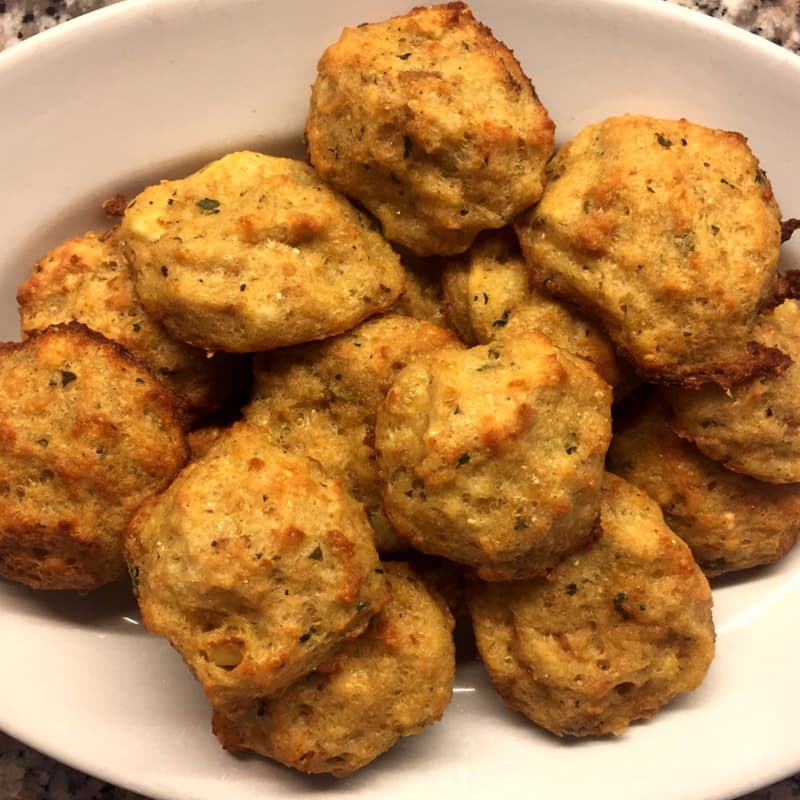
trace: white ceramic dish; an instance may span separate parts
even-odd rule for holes
[[[306,778],[257,758],[239,758],[223,753],[209,731],[209,715],[200,692],[166,643],[144,634],[130,596],[118,586],[86,597],[37,593],[0,583],[0,728],[65,762],[155,798],[221,800],[296,796],[388,798],[512,798],[713,800],[737,795],[800,769],[800,688],[795,613],[800,601],[800,550],[779,564],[724,583],[715,591],[719,654],[702,689],[616,739],[567,744],[548,736],[502,706],[475,663],[462,664],[452,705],[441,724],[404,742],[361,774],[341,782]],[[301,152],[300,135],[316,59],[342,26],[405,11],[410,0],[347,0],[340,2],[241,0],[130,0],[46,33],[0,56],[0,336],[17,338],[14,290],[37,256],[61,239],[105,222],[96,212],[100,200],[117,191],[131,191],[156,178],[176,176],[225,151],[247,146],[281,154]],[[800,102],[800,60],[765,42],[695,13],[654,0],[475,0],[474,11],[515,49],[557,124],[561,141],[588,122],[625,110],[679,117],[746,132],[773,182],[785,216],[800,216]],[[786,246],[786,260],[800,263],[800,242]]]

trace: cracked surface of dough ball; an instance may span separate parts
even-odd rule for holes
[[[606,334],[575,308],[530,287],[528,270],[512,230],[506,230],[481,235],[464,255],[446,260],[443,275],[443,287],[447,317],[468,345],[483,344],[515,335],[517,331],[531,329],[542,331],[556,345],[591,362],[600,375],[613,387],[619,383],[619,372],[613,347]]]
[[[125,576],[122,539],[128,521],[143,499],[164,489],[188,458],[183,420],[178,399],[143,366],[129,357],[120,347],[75,322],[34,333],[25,342],[0,344],[0,575],[36,588],[90,590]]]
[[[233,707],[252,698],[275,693],[316,668],[346,639],[359,634],[388,598],[369,526],[360,506],[310,460],[287,453],[271,445],[264,429],[238,422],[200,458],[190,463],[162,495],[145,504],[132,521],[125,543],[144,624],[152,632],[166,637],[182,656],[203,687],[211,704]]]
[[[794,361],[781,375],[754,378],[735,386],[728,392],[712,385],[704,386],[697,390],[670,390],[665,395],[673,428],[691,441],[707,456],[724,464],[726,468],[765,481],[776,483],[800,483],[800,352],[800,306],[796,300],[787,300],[773,310],[763,312],[757,318],[754,333],[755,340],[766,347],[776,347]]]
[[[358,200],[380,220],[386,237],[420,256],[463,252],[482,229],[502,227],[541,196],[544,165],[553,151],[554,126],[533,87],[509,49],[493,37],[462,2],[414,9],[405,16],[345,29],[337,42],[328,48],[319,61],[306,128],[310,161],[333,186]]]
[[[583,550],[564,560],[548,577],[517,583],[484,584],[475,588],[469,599],[478,649],[494,685],[507,704],[558,736],[580,736],[622,733],[633,720],[648,718],[679,694],[696,689],[702,683],[713,657],[715,636],[712,618],[712,598],[707,579],[696,565],[687,546],[664,523],[656,503],[617,476],[609,475],[604,481],[600,537]]]
[[[794,545],[800,531],[800,485],[774,485],[732,472],[702,454],[693,444],[678,437],[669,426],[657,398],[648,398],[644,407],[623,420],[615,429],[607,460],[608,469],[624,478],[644,491],[660,505],[666,522],[690,547],[699,565],[710,576],[770,563],[784,556]]]
[[[768,180],[741,134],[710,129],[684,120],[665,120],[628,114],[588,126],[562,148],[548,166],[546,186],[541,202],[515,222],[518,235],[535,284],[595,315],[619,349],[647,377],[691,386],[712,380],[728,386],[761,369],[770,370],[769,356],[751,343],[751,329],[759,308],[774,288],[781,235],[780,213]]]
[[[397,254],[374,228],[374,222],[325,184],[307,163],[250,152],[236,152],[223,157],[180,181],[163,181],[142,191],[127,208],[118,232],[132,263],[136,288],[145,309],[177,338],[205,349],[246,352],[266,350],[338,334],[373,314],[391,307],[403,289],[403,274]]]
[[[117,342],[146,363],[155,375],[184,399],[193,414],[202,415],[215,410],[230,392],[235,373],[235,360],[227,354],[210,354],[172,338],[162,326],[147,315],[137,297],[126,259],[119,246],[115,231],[101,233],[92,232],[63,242],[40,259],[32,273],[17,292],[23,336],[56,324],[77,321]]]
[[[347,333],[324,341],[256,356],[254,363],[255,382],[251,403],[243,410],[247,420],[266,427],[276,444],[290,451],[316,459],[329,475],[341,478],[347,491],[363,504],[375,533],[376,544],[380,553],[396,552],[408,546],[398,537],[383,511],[378,468],[373,443],[376,410],[399,370],[421,355],[445,349],[462,349],[462,345],[452,333],[429,323],[394,314],[388,314],[368,320]]]
[[[440,719],[451,698],[455,667],[455,650],[452,637],[453,619],[441,600],[433,596],[409,565],[390,562],[383,564],[392,599],[372,620],[365,633],[346,644],[317,670],[274,697],[255,700],[235,716],[217,712],[214,716],[214,731],[226,748],[233,750],[250,749],[307,773],[329,773],[342,778],[361,768],[393,746],[400,737],[415,734]]]
[[[377,413],[376,440],[386,513],[398,532],[419,550],[473,567],[486,580],[513,580],[541,573],[590,538],[599,508],[603,462],[610,438],[610,388],[587,362],[553,346],[545,336],[530,330],[507,342],[442,353],[418,359],[399,373]]]

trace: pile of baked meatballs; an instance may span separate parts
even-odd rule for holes
[[[232,152],[189,176],[148,187],[126,205],[115,227],[69,240],[42,257],[18,292],[23,340],[0,345],[0,575],[36,588],[90,590],[129,574],[146,628],[169,639],[200,683],[213,711],[213,730],[227,749],[255,751],[302,771],[346,776],[442,716],[451,696],[455,667],[454,620],[471,624],[478,653],[504,702],[558,736],[615,735],[703,681],[715,651],[709,578],[777,560],[795,544],[800,518],[800,310],[792,297],[799,283],[777,273],[780,244],[789,235],[766,176],[742,135],[680,121],[628,115],[591,124],[555,152],[554,125],[512,53],[460,2],[348,29],[321,55],[305,130],[308,163],[252,152]]]

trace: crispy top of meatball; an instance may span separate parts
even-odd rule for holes
[[[779,376],[762,376],[745,381],[728,392],[710,384],[696,390],[671,390],[666,393],[666,401],[671,413],[671,421],[676,431],[694,442],[701,451],[730,469],[764,481],[779,483],[800,482],[800,363],[800,306],[796,300],[786,300],[781,305],[758,316],[754,329],[754,339],[767,348],[778,348],[792,363]]]
[[[326,337],[345,331],[372,314],[390,307],[402,291],[404,279],[398,256],[376,230],[373,222],[320,180],[312,168],[302,162],[250,152],[238,152],[223,157],[180,181],[164,181],[143,191],[127,208],[118,233],[132,261],[136,288],[145,309],[179,339],[210,350],[254,352]]]
[[[180,469],[188,456],[181,407],[175,395],[114,343],[74,322],[31,334],[23,343],[0,343],[0,575],[39,589],[66,589],[89,590],[125,576],[121,539],[129,519],[144,499],[164,489]]]
[[[227,354],[214,354],[212,358],[204,351],[187,345],[171,337],[161,324],[150,318],[139,303],[127,261],[120,247],[115,231],[104,233],[90,232],[63,242],[40,259],[17,293],[23,335],[57,324],[75,320],[117,342],[146,363],[154,374],[183,398],[194,415],[204,415],[216,409],[229,393],[233,380],[235,361]]]
[[[345,30],[320,58],[306,128],[309,158],[323,177],[346,194],[357,199],[380,220],[387,238],[422,256],[463,252],[482,229],[502,227],[541,196],[544,165],[553,151],[554,125],[512,52],[475,19],[466,4],[456,3],[416,8],[406,15]]]
[[[363,503],[376,535],[376,543],[380,552],[395,552],[406,545],[397,537],[383,512],[378,469],[373,445],[376,410],[398,371],[421,355],[446,349],[461,349],[462,345],[452,333],[429,323],[394,314],[369,319],[345,334],[317,343],[312,343],[257,356],[254,362],[255,381],[252,398],[244,413],[248,421],[267,427],[275,443],[292,452],[306,455],[319,462],[328,473],[340,478],[351,495]]]
[[[769,484],[731,471],[705,456],[691,443],[678,437],[668,424],[658,397],[650,397],[642,408],[627,414],[615,427],[607,461],[608,468],[648,493],[661,507],[666,522],[691,548],[695,558],[708,577],[769,563],[785,555],[795,545],[800,527],[800,486],[796,484],[782,485]]]
[[[680,693],[696,689],[704,679],[715,651],[711,593],[707,580],[694,561],[687,545],[666,526],[655,502],[620,478],[608,474],[604,480],[600,536],[586,548],[561,562],[549,576],[529,581],[475,586],[469,600],[479,652],[495,686],[508,705],[557,735],[582,736],[623,732],[633,720],[647,718]]]
[[[400,534],[417,549],[474,567],[486,580],[511,580],[542,573],[590,537],[599,507],[603,462],[610,438],[610,388],[586,361],[554,347],[544,335],[528,330],[512,340],[420,358],[399,373],[377,413],[376,438],[386,512]]]
[[[206,454],[190,463],[162,495],[146,503],[132,521],[125,543],[143,620],[148,630],[166,637],[181,654],[202,685],[210,703],[231,706],[281,690],[320,665],[345,640],[362,632],[368,621],[386,602],[385,580],[379,572],[377,554],[363,509],[313,462],[273,446],[263,428],[239,422],[221,436]]]
[[[619,372],[613,347],[606,334],[576,309],[531,287],[527,268],[512,230],[482,234],[464,255],[446,260],[443,275],[443,287],[447,317],[464,341],[471,345],[484,344],[516,334],[518,330],[532,329],[541,331],[556,345],[590,361],[605,380],[614,387],[619,381]]]
[[[515,224],[535,284],[582,307],[600,320],[617,346],[647,377],[691,386],[712,380],[726,387],[761,369],[771,369],[769,354],[751,345],[751,329],[758,309],[774,288],[781,235],[780,214],[769,181],[741,134],[707,128],[687,121],[627,115],[588,126],[560,150],[548,167],[546,188],[540,203]]]
[[[432,595],[423,582],[407,564],[391,562],[383,564],[392,600],[375,616],[364,634],[342,646],[328,662],[278,695],[252,701],[236,716],[216,711],[213,728],[225,747],[232,750],[250,749],[307,773],[329,773],[342,778],[361,768],[394,745],[400,737],[417,733],[441,717],[450,700],[455,669],[455,650],[452,635],[453,619],[440,598]]]

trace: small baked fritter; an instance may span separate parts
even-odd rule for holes
[[[690,443],[679,438],[669,426],[657,397],[651,397],[643,408],[624,418],[615,428],[607,460],[608,469],[642,489],[658,503],[670,528],[688,544],[701,568],[710,576],[769,563],[782,557],[793,547],[800,531],[800,485],[774,485],[729,471],[705,456]]]
[[[57,324],[75,320],[117,342],[146,363],[154,374],[186,401],[192,413],[198,416],[214,411],[231,391],[235,364],[234,358],[226,354],[210,354],[173,339],[162,326],[146,314],[137,297],[126,259],[119,246],[115,231],[102,234],[92,232],[63,242],[44,256],[35,266],[33,272],[19,288],[17,294],[23,335]]]
[[[562,148],[548,166],[546,187],[540,204],[517,220],[516,228],[535,283],[597,317],[622,353],[647,377],[692,386],[711,380],[726,386],[771,366],[769,354],[750,344],[750,333],[757,311],[775,286],[781,227],[780,214],[768,180],[742,135],[703,127],[684,120],[664,120],[628,115],[588,126]]]
[[[530,287],[528,271],[513,231],[505,229],[501,231],[482,234],[463,256],[447,259],[443,274],[443,288],[447,318],[468,345],[483,344],[515,335],[520,330],[532,329],[541,331],[556,345],[591,362],[600,375],[612,386],[616,386],[620,376],[613,347],[607,336],[577,310]]]
[[[254,387],[251,403],[242,410],[247,420],[266,427],[275,443],[289,451],[310,457],[320,463],[327,474],[341,479],[348,492],[363,504],[375,533],[376,546],[381,553],[395,552],[406,547],[384,515],[376,456],[373,446],[376,411],[398,371],[422,354],[463,347],[452,333],[429,323],[394,314],[388,314],[368,320],[347,333],[327,340],[256,356],[254,360]]]
[[[479,653],[498,692],[508,705],[558,736],[580,736],[622,733],[632,721],[649,717],[677,695],[699,687],[713,658],[715,634],[712,619],[712,598],[707,580],[695,563],[687,546],[665,525],[656,503],[617,476],[609,475],[604,480],[600,537],[583,550],[564,560],[549,576],[523,582],[479,585],[473,588],[469,601]]]
[[[344,645],[328,662],[275,697],[255,699],[238,714],[214,713],[213,730],[227,750],[250,749],[306,773],[329,773],[340,778],[349,775],[392,747],[400,737],[415,734],[439,719],[450,701],[455,669],[455,650],[452,637],[453,619],[439,598],[432,596],[423,582],[407,564],[389,562],[383,565],[391,593],[391,601],[375,616],[364,634]]]
[[[145,498],[164,489],[187,459],[184,424],[177,397],[118,346],[75,322],[35,333],[22,343],[0,343],[0,575],[38,589],[90,590],[125,576],[122,537],[130,517]]]
[[[698,391],[670,389],[665,396],[675,430],[695,443],[702,452],[731,470],[773,483],[800,483],[800,358],[800,307],[796,300],[787,300],[777,307],[759,314],[754,329],[754,339],[763,346],[777,348],[788,356],[794,363],[778,376],[763,376],[741,383],[728,392],[712,385],[701,386]]]
[[[345,331],[372,314],[391,307],[401,292],[404,279],[398,256],[374,228],[374,223],[321,181],[312,168],[302,162],[250,152],[229,154],[182,180],[161,182],[144,190],[127,208],[118,233],[132,262],[136,288],[144,308],[177,338],[208,350],[255,352],[330,336]]]
[[[229,706],[279,691],[319,666],[344,640],[359,634],[386,600],[386,591],[369,525],[360,506],[310,460],[287,453],[271,445],[264,429],[239,422],[221,436],[205,455],[187,465],[164,493],[144,504],[131,523],[125,545],[144,623],[151,632],[165,636],[184,658],[214,705]]]
[[[553,346],[544,335],[528,330],[513,339],[464,350],[451,350],[419,359],[400,372],[378,410],[375,439],[384,491],[384,509],[400,535],[421,551],[473,567],[486,580],[513,580],[542,573],[590,538],[599,507],[604,458],[610,439],[611,390],[586,361]]]
[[[415,8],[405,16],[345,29],[337,42],[328,48],[319,61],[306,128],[309,158],[319,173],[335,187],[359,201],[380,220],[386,237],[421,256],[463,252],[482,229],[502,227],[541,196],[544,166],[554,147],[554,125],[512,52],[477,21],[464,3]]]

